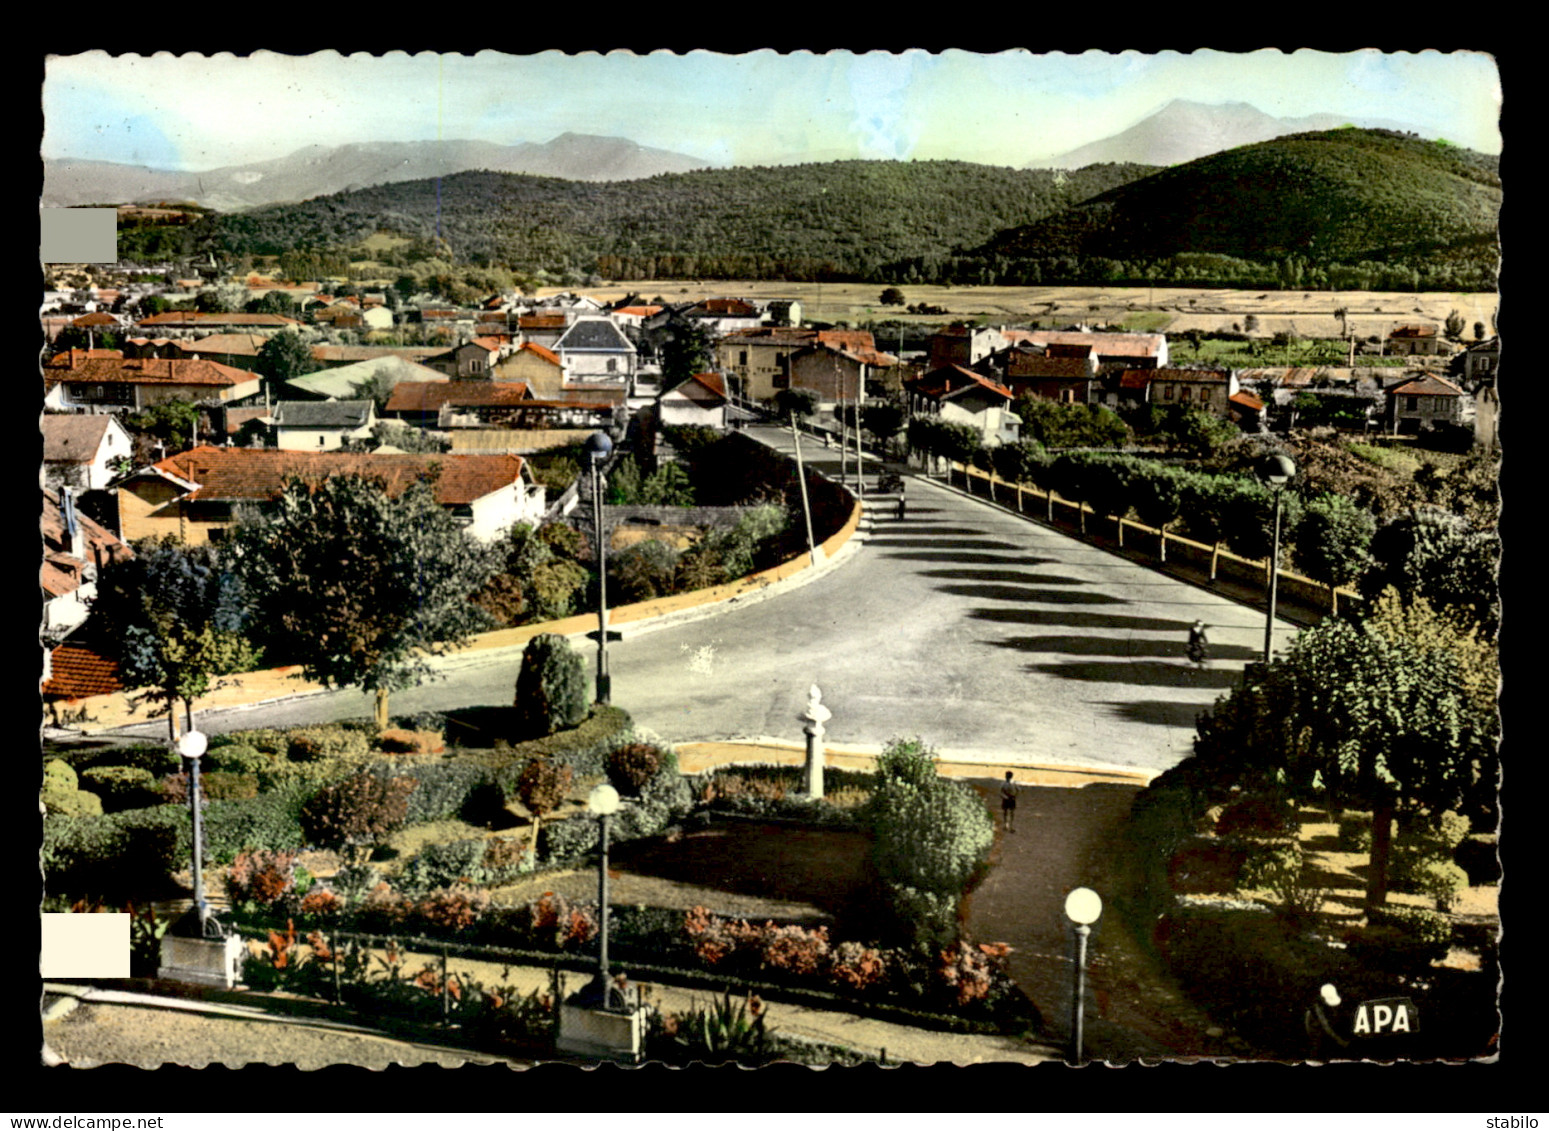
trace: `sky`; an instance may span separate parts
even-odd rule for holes
[[[974,53],[963,51],[685,53],[404,54],[111,55],[103,52],[49,56],[44,67],[42,156],[110,161],[194,171],[284,157],[307,145],[433,140],[546,141],[565,132],[621,137],[723,166],[848,159],[951,159],[1018,167],[1118,133],[1177,99],[1207,103],[1245,102],[1277,118],[1321,113],[1398,122],[1422,134],[1489,153],[1500,153],[1501,82],[1495,61],[1484,52],[1265,51]]]

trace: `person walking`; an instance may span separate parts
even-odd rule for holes
[[[1196,620],[1190,630],[1187,645],[1187,655],[1194,664],[1200,667],[1204,667],[1208,659],[1207,651],[1209,642],[1206,632],[1206,626],[1202,620]]]
[[[1014,780],[1013,772],[1007,771],[1005,775],[1005,781],[1001,788],[1001,804],[1003,829],[1008,833],[1014,833],[1015,816],[1017,805],[1018,788]]]
[[[896,517],[899,521],[904,520],[906,513],[906,500],[901,488],[896,507]]]

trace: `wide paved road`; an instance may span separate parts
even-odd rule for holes
[[[921,735],[947,756],[1167,768],[1190,752],[1195,716],[1240,679],[1241,667],[1262,647],[1263,615],[922,479],[912,479],[907,519],[896,520],[891,503],[877,509],[869,536],[836,567],[792,591],[690,623],[632,634],[610,647],[614,702],[671,741],[767,737],[799,742],[808,686],[817,683],[832,714],[827,738],[836,745],[876,746],[897,735]],[[517,661],[453,669],[448,678],[392,696],[393,714],[511,702]],[[368,697],[346,691],[236,712],[203,714],[199,725],[211,731],[370,716]],[[1197,616],[1211,625],[1211,670],[1197,672],[1184,656],[1187,628]],[[803,444],[807,455],[821,454],[821,445]],[[589,673],[594,647],[583,642]],[[759,430],[779,445],[779,432]]]

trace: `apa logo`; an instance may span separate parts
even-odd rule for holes
[[[1362,1002],[1357,1009],[1352,1033],[1361,1038],[1396,1033],[1411,1033],[1419,1030],[1418,1012],[1412,1001],[1406,998],[1387,998]]]

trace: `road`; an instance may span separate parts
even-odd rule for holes
[[[688,623],[629,633],[609,648],[614,700],[642,725],[673,741],[766,737],[799,742],[808,687],[817,684],[831,713],[828,742],[872,749],[895,736],[920,735],[947,757],[1167,769],[1190,752],[1196,715],[1240,680],[1242,666],[1262,648],[1263,614],[924,479],[909,480],[907,518],[898,520],[890,503],[874,509],[869,526],[841,564],[789,592]],[[461,665],[433,683],[392,695],[394,715],[511,702],[518,660],[509,657],[497,662]],[[370,717],[370,700],[360,691],[350,690],[200,717],[200,728],[213,731]],[[1183,655],[1188,627],[1197,617],[1209,624],[1213,658],[1208,670],[1196,670]],[[836,453],[808,441],[804,454],[837,471]],[[789,433],[759,428],[760,438],[789,449]],[[157,736],[164,727],[133,728]],[[1282,624],[1281,641],[1295,630]]]

